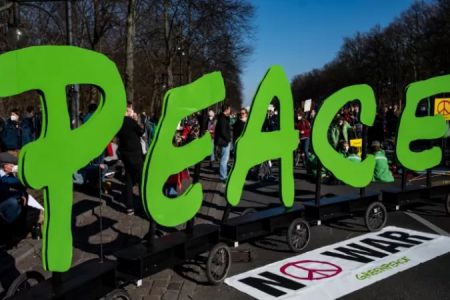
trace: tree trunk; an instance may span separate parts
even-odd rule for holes
[[[174,85],[172,66],[172,55],[171,53],[172,49],[171,44],[172,46],[171,37],[171,27],[169,17],[169,6],[170,4],[168,0],[164,0],[164,33],[166,52],[166,62],[167,80],[167,84],[169,88],[173,87]]]
[[[126,55],[126,62],[125,79],[126,93],[127,101],[133,102],[134,98],[134,52],[135,30],[135,26],[136,4],[136,0],[129,0],[128,4],[127,29]]]

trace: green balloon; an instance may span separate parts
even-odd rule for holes
[[[293,154],[298,144],[298,132],[295,128],[294,123],[294,114],[292,94],[289,82],[281,66],[273,66],[267,72],[258,89],[248,116],[248,120],[241,136],[236,142],[235,155],[235,163],[232,169],[227,183],[226,192],[226,198],[231,205],[237,205],[239,204],[246,176],[250,168],[266,161],[280,158],[281,162],[280,170],[281,198],[285,206],[292,207],[295,195],[295,191],[293,169]],[[266,116],[268,107],[275,96],[279,100],[280,108],[279,118],[280,120],[280,130],[271,132],[261,132]]]
[[[406,104],[400,120],[396,149],[398,159],[403,166],[409,169],[417,171],[422,171],[433,167],[440,164],[442,154],[442,150],[438,147],[433,147],[430,149],[417,152],[411,151],[410,146],[411,142],[418,140],[431,140],[444,137],[447,131],[447,125],[444,117],[440,115],[421,117],[416,117],[416,110],[419,102],[424,99],[440,93],[445,93],[450,91],[450,75],[445,75],[432,78],[427,80],[415,82],[408,86],[406,94]]]
[[[120,128],[126,107],[124,87],[119,73],[114,63],[102,54],[80,48],[65,46],[38,46],[10,52],[0,55],[0,97],[13,96],[27,91],[38,90],[41,94],[42,118],[42,135],[35,141],[28,144],[20,151],[19,162],[19,178],[24,185],[34,189],[44,189],[44,202],[45,214],[42,245],[42,259],[44,270],[62,272],[70,269],[72,258],[72,234],[71,229],[73,194],[72,174],[89,163],[94,158],[101,154]],[[90,84],[100,88],[102,97],[98,109],[87,123],[72,131],[68,113],[66,87],[72,84]]]
[[[177,226],[194,217],[201,206],[203,195],[202,187],[200,183],[193,184],[181,195],[174,199],[166,197],[163,193],[163,187],[169,176],[176,174],[187,168],[201,161],[211,153],[211,134],[206,134],[202,137],[180,147],[173,146],[173,140],[177,126],[182,119],[223,100],[225,96],[225,86],[220,72],[214,72],[203,76],[194,82],[184,86],[171,89],[166,94],[164,98],[162,113],[155,135],[145,160],[141,189],[143,205],[148,215],[152,217],[154,221],[164,226]]]
[[[358,99],[361,103],[361,122],[370,127],[374,121],[376,113],[376,101],[373,91],[370,86],[363,84],[346,87],[334,93],[325,100],[315,118],[312,133],[312,144],[315,152],[324,166],[333,173],[335,177],[352,186],[357,187],[363,187],[368,185],[372,181],[375,164],[375,160],[373,155],[369,155],[361,162],[350,161],[337,152],[328,142],[328,132],[330,125],[340,108],[349,102]]]

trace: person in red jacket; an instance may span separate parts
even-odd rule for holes
[[[309,152],[310,136],[311,130],[311,126],[309,121],[304,117],[304,113],[300,111],[297,115],[297,129],[299,130],[300,144],[300,149],[302,153],[302,159],[304,162]]]

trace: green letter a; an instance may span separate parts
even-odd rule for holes
[[[294,119],[293,102],[290,85],[281,66],[273,66],[267,72],[259,87],[250,111],[247,123],[241,136],[236,143],[236,155],[235,162],[227,183],[226,196],[230,204],[235,205],[239,203],[246,176],[250,168],[267,160],[281,158],[280,173],[281,195],[284,205],[289,207],[293,205],[294,197],[293,152],[297,148],[298,138],[298,132],[295,128],[294,123]],[[280,118],[280,130],[272,132],[261,132],[266,115],[267,109],[273,98],[277,97],[280,104],[279,120]]]

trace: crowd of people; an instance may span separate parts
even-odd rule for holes
[[[389,106],[385,105],[382,109],[377,111],[373,126],[367,128],[367,134],[363,133],[364,128],[360,119],[360,107],[358,102],[353,102],[342,108],[336,115],[328,131],[328,139],[331,145],[346,158],[352,161],[361,161],[362,151],[362,139],[364,134],[364,140],[369,147],[369,153],[375,156],[376,162],[373,181],[384,182],[393,182],[394,178],[390,168],[393,163],[393,157],[389,160],[383,148],[391,148],[395,141],[395,136],[398,124],[400,111],[397,105]],[[307,113],[300,110],[297,114],[296,126],[299,132],[299,147],[297,152],[295,162],[297,166],[302,161],[309,175],[317,177],[317,158],[314,153],[314,149],[310,148],[311,129],[317,110],[313,108]],[[330,183],[335,183],[339,181],[328,171],[322,168],[321,175],[324,181]]]
[[[121,177],[123,183],[122,202],[128,215],[132,215],[140,204],[136,199],[137,190],[140,183],[145,155],[153,139],[158,121],[157,117],[148,117],[144,112],[139,114],[134,111],[132,104],[128,103],[121,129],[102,154],[72,176],[75,185],[93,187],[107,193],[109,188],[105,177],[115,173],[117,165],[122,166]],[[39,137],[41,126],[40,112],[36,113],[33,107],[28,107],[22,114],[16,109],[11,110],[8,118],[0,120],[0,224],[7,225],[14,224],[24,213],[28,197],[26,188],[22,186],[17,177],[17,161],[18,153],[23,146]],[[234,113],[229,104],[224,104],[218,113],[210,108],[205,114],[197,113],[182,120],[173,136],[173,144],[179,147],[205,134],[211,134],[211,153],[208,166],[216,171],[221,182],[227,181],[236,141],[243,133],[249,113],[248,108],[243,107]],[[373,127],[368,128],[367,138],[371,151],[375,156],[376,164],[373,180],[384,182],[394,181],[383,147],[385,141],[394,138],[400,110],[394,105],[378,112]],[[351,103],[338,113],[329,129],[328,136],[330,144],[345,157],[352,161],[361,161],[361,148],[351,145],[353,140],[361,138],[363,134],[363,127],[360,121],[360,109],[358,103]],[[295,124],[299,134],[295,163],[297,167],[301,162],[309,175],[316,176],[318,162],[310,143],[312,126],[316,113],[317,107],[313,107],[307,113],[300,109],[296,114]],[[164,188],[164,193],[169,197],[175,197],[181,192],[184,181],[190,178],[189,170],[185,169],[169,177]],[[249,175],[258,180],[274,180],[272,161],[267,161],[249,170]],[[274,106],[270,104],[261,130],[267,132],[279,130],[278,112]],[[86,123],[97,109],[97,105],[91,102],[85,115],[80,115],[80,123]],[[330,182],[334,176],[322,167],[322,177]]]

